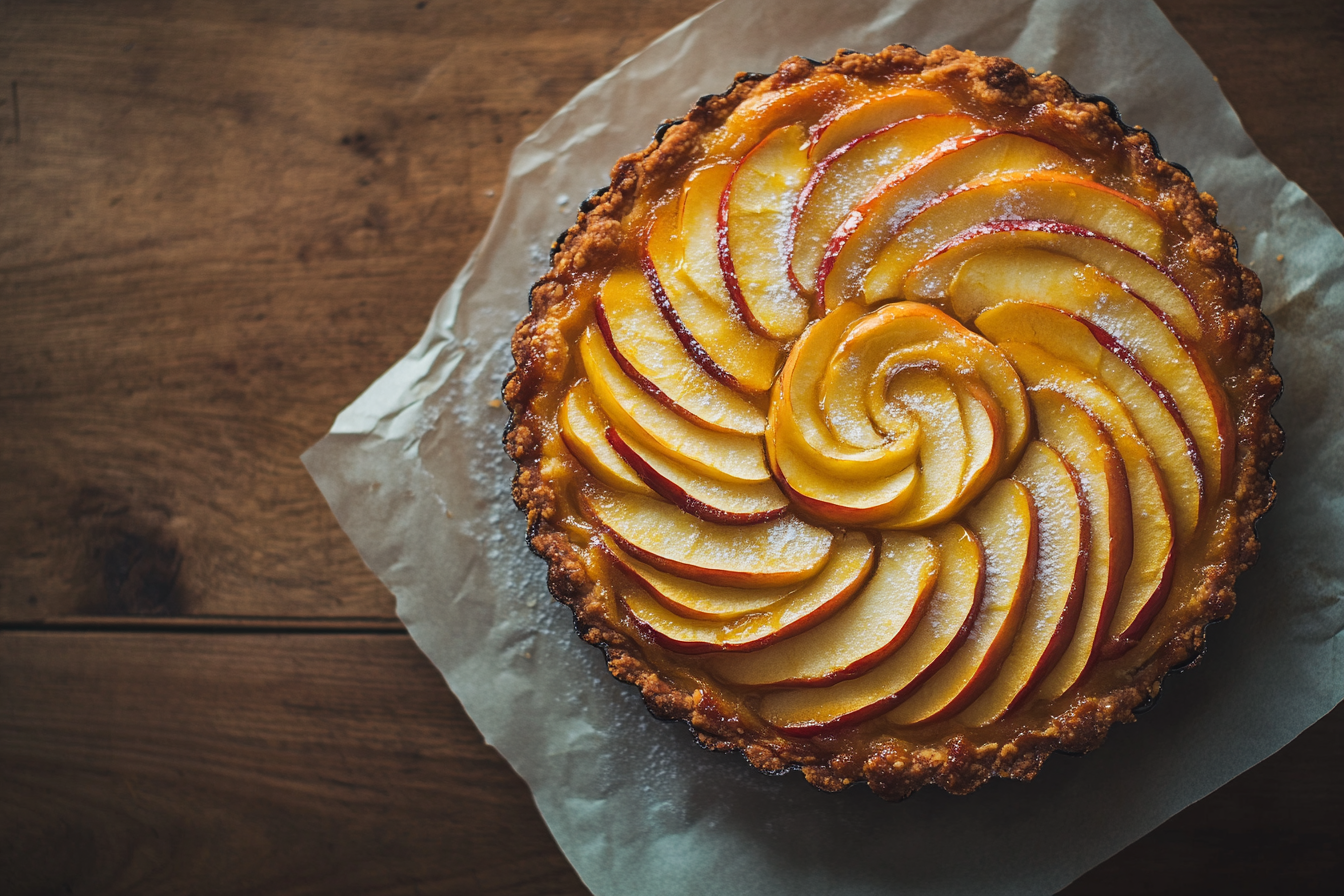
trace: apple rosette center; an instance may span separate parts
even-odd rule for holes
[[[850,301],[812,325],[794,345],[773,392],[766,438],[773,473],[797,508],[805,515],[826,523],[889,529],[920,529],[947,521],[983,492],[1019,455],[1030,425],[1025,390],[1013,366],[995,346],[934,307],[914,302],[891,303],[870,311]]]

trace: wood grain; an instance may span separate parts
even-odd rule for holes
[[[434,669],[405,635],[236,635],[9,633],[0,633],[0,888],[11,896],[45,893],[225,894],[238,892],[388,894],[433,892],[543,894],[586,893],[543,823],[525,785],[479,736]]]
[[[6,211],[0,224],[0,416],[7,432],[0,444],[0,619],[27,620],[66,615],[392,615],[391,596],[368,574],[297,459],[345,406],[417,339],[434,304],[487,226],[512,147],[587,83],[704,4],[700,3],[298,3],[78,3],[55,6],[15,0],[0,10],[0,85],[16,84],[20,110],[0,105],[0,174]]]
[[[433,669],[396,628],[390,597],[363,565],[297,460],[340,410],[417,339],[430,311],[487,226],[512,147],[587,83],[704,4],[707,0],[550,2],[117,0],[113,2],[9,0],[0,7],[0,888],[4,893],[358,892],[583,893],[538,816],[525,786],[481,738]],[[1342,874],[1344,776],[1337,764],[1344,712],[1338,709],[1282,751],[1078,880],[1067,893],[1333,892]],[[1211,68],[1261,150],[1344,224],[1344,6],[1332,0],[1159,0],[1164,11]]]

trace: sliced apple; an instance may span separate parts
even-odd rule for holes
[[[661,313],[645,276],[639,271],[618,270],[608,277],[595,304],[595,320],[612,355],[629,378],[668,408],[699,425],[722,432],[756,435],[764,434],[765,413],[749,399],[709,376],[691,357]]]
[[[976,537],[960,525],[951,522],[931,533],[940,551],[938,582],[925,612],[912,634],[900,648],[862,675],[829,686],[776,691],[765,694],[758,712],[767,723],[792,735],[807,737],[824,734],[865,721],[897,706],[937,672],[969,635],[978,611],[985,580],[984,553]]]
[[[751,526],[721,526],[701,520],[661,500],[596,490],[585,490],[580,497],[583,510],[624,552],[667,573],[716,585],[744,587],[767,587],[797,583],[812,577],[830,557],[834,539],[831,533],[790,516]]]
[[[636,433],[657,445],[703,474],[733,482],[764,482],[770,479],[761,439],[738,434],[717,432],[697,426],[666,408],[626,376],[595,329],[590,327],[580,339],[580,355],[599,406],[617,428]]]
[[[920,528],[951,518],[964,503],[962,485],[970,465],[970,448],[956,393],[944,378],[934,372],[920,369],[907,369],[894,376],[890,388],[901,396],[901,403],[918,418],[921,441],[919,456],[920,480],[918,489],[908,505],[888,525],[905,528]]]
[[[890,374],[883,376],[880,372],[888,359],[911,360],[915,365],[924,358],[924,349],[945,339],[956,339],[958,331],[965,332],[960,324],[936,309],[915,303],[892,303],[857,318],[844,334],[827,359],[819,387],[819,399],[828,428],[841,440],[854,446],[877,447],[889,438],[873,419],[888,402],[887,397],[891,391]],[[906,414],[892,430],[897,434],[909,420]]]
[[[830,109],[851,105],[856,96],[869,93],[868,89],[839,73],[828,73],[813,76],[801,82],[755,95],[738,106],[720,128],[713,129],[706,134],[704,147],[706,156],[740,158],[772,131],[786,124],[797,123],[810,125],[820,120]]]
[[[1026,248],[1054,252],[1093,266],[1149,302],[1169,316],[1183,335],[1198,339],[1203,329],[1194,298],[1167,268],[1136,249],[1082,226],[1049,220],[995,220],[976,225],[954,236],[913,267],[906,276],[901,292],[905,299],[943,304],[948,298],[948,287],[964,262],[970,258],[986,252]]]
[[[1169,501],[1157,465],[1130,417],[1114,394],[1078,369],[1027,343],[1006,343],[1000,346],[1013,360],[1028,387],[1050,387],[1088,409],[1103,424],[1114,443],[1124,465],[1131,500],[1133,527],[1133,554],[1118,600],[1111,626],[1112,637],[1102,650],[1103,659],[1136,643],[1167,598],[1174,570],[1175,534]]]
[[[887,304],[863,316],[852,324],[832,353],[838,360],[827,364],[821,386],[828,424],[836,433],[857,446],[881,440],[870,421],[888,401],[890,374],[899,367],[916,366],[924,360],[935,364],[972,390],[981,382],[1001,410],[1006,430],[1003,456],[1015,461],[1025,443],[1029,422],[1025,392],[1015,371],[996,348],[939,310],[921,303],[905,302]],[[900,432],[899,426],[888,429],[888,434]]]
[[[723,194],[736,168],[736,162],[721,162],[700,167],[688,176],[680,199],[677,230],[682,250],[682,271],[703,296],[720,308],[729,309],[734,316],[739,315],[725,282],[719,256],[719,237],[718,233],[719,211]]]
[[[916,494],[919,481],[918,468],[913,464],[890,476],[867,481],[838,478],[819,471],[809,463],[811,455],[798,453],[791,440],[781,438],[768,441],[771,463],[778,480],[793,502],[809,516],[832,523],[855,526],[885,526],[903,511]]]
[[[608,422],[597,406],[589,384],[582,381],[572,386],[562,402],[558,416],[562,440],[568,449],[588,471],[609,486],[621,490],[652,496],[654,492],[608,443],[606,436]]]
[[[918,438],[916,433],[907,433],[903,438],[895,435],[874,446],[859,446],[840,441],[830,429],[819,404],[820,383],[833,363],[836,349],[844,338],[850,325],[863,314],[864,309],[853,302],[811,324],[793,348],[780,375],[772,400],[769,431],[777,446],[785,440],[796,440],[794,447],[815,470],[834,478],[870,481],[888,478],[900,473],[917,459]]]
[[[938,578],[940,558],[938,549],[929,539],[908,533],[892,532],[883,533],[880,559],[871,579],[857,597],[828,620],[794,637],[747,656],[722,657],[711,662],[710,669],[718,678],[743,686],[818,686],[854,677],[882,661],[908,639],[921,619]]]
[[[1035,697],[1048,702],[1062,695],[1075,685],[1100,657],[1132,556],[1132,526],[1131,503],[1123,464],[1110,436],[1094,416],[1066,396],[1052,389],[1040,387],[1029,390],[1041,440],[1057,451],[1077,474],[1089,512],[1090,536],[1088,567],[1083,600],[1073,637],[1055,665],[1036,690]]]
[[[974,318],[982,309],[1005,302],[1036,302],[1060,308],[1081,318],[1121,350],[1115,353],[1165,392],[1195,441],[1208,481],[1217,485],[1217,494],[1225,494],[1229,486],[1236,438],[1223,390],[1158,312],[1105,276],[1075,260],[1039,250],[1022,249],[978,255],[964,264],[949,289],[955,314],[962,320]]]
[[[1050,671],[1072,637],[1082,602],[1088,559],[1090,535],[1087,507],[1076,475],[1055,449],[1035,440],[1027,448],[1012,478],[1024,485],[1031,494],[1037,510],[1038,532],[1037,562],[1030,598],[1011,648],[999,671],[983,693],[960,713],[958,721],[972,728],[991,723],[1010,713]]]
[[[788,501],[773,481],[731,484],[701,474],[634,436],[623,436],[612,426],[604,433],[610,446],[638,476],[640,480],[661,497],[700,519],[727,525],[744,525],[769,521],[783,515],[788,510]]]
[[[809,158],[815,163],[855,140],[898,123],[920,116],[928,116],[949,113],[952,108],[950,100],[942,94],[933,91],[918,89],[908,89],[893,93],[868,97],[855,104],[841,108],[826,115],[811,129],[807,149]]]
[[[818,269],[833,234],[870,191],[885,175],[951,139],[965,136],[977,130],[977,120],[962,114],[931,115],[891,124],[855,137],[822,154],[817,151],[822,144],[815,144],[810,155],[814,167],[795,204],[790,221],[790,275],[795,287],[808,296],[815,296]]]
[[[977,328],[996,343],[1017,342],[1038,345],[1047,353],[1095,378],[1119,399],[1134,422],[1142,440],[1149,446],[1166,485],[1179,544],[1189,539],[1199,522],[1203,481],[1197,449],[1172,402],[1163,402],[1157,387],[1112,351],[1113,341],[1097,333],[1083,321],[1059,309],[1032,303],[1010,303],[989,308],[976,319]]]
[[[1085,227],[1153,257],[1162,255],[1165,235],[1160,218],[1152,208],[1125,194],[1074,175],[1057,172],[1032,172],[990,181],[973,182],[952,191],[911,215],[900,227],[863,278],[862,299],[870,303],[898,296],[908,272],[948,239],[978,223],[1003,218],[1044,218]]]
[[[814,578],[773,605],[760,611],[725,620],[689,619],[670,611],[664,604],[645,594],[627,592],[621,599],[638,629],[657,644],[673,651],[692,654],[719,652],[757,651],[813,628],[835,615],[866,582],[875,565],[876,552],[868,536],[856,531],[840,539],[829,562]]]
[[[830,239],[818,269],[816,291],[826,309],[834,309],[846,298],[859,298],[868,303],[896,295],[893,289],[880,293],[866,290],[864,277],[908,220],[927,206],[940,206],[939,198],[959,195],[967,184],[991,183],[1015,173],[1080,172],[1078,165],[1063,151],[1038,139],[1014,133],[984,131],[948,140],[888,176],[849,214]],[[980,213],[971,223],[1001,216],[993,207],[976,209]],[[902,268],[893,286],[898,288],[906,269],[926,254],[923,250]],[[961,226],[930,242],[930,247],[965,228]],[[923,243],[924,228],[906,237]],[[966,215],[959,202],[957,220]],[[1004,196],[996,194],[995,203],[1004,204]],[[933,215],[940,223],[945,215]]]
[[[810,587],[810,583],[762,588],[746,588],[717,586],[665,573],[628,555],[607,535],[601,534],[599,545],[618,567],[672,613],[686,618],[722,622],[751,614],[761,614],[802,588]],[[822,578],[839,556],[838,551],[818,575]]]
[[[1038,527],[1036,510],[1029,490],[1014,480],[1001,480],[970,509],[966,519],[984,547],[986,580],[980,608],[970,634],[950,659],[907,700],[885,717],[895,725],[910,725],[947,718],[961,711],[991,684],[1013,644],[1031,593],[1037,560]]]
[[[956,390],[968,443],[968,457],[961,488],[962,495],[972,497],[980,494],[999,473],[1003,466],[1006,446],[1004,415],[997,401],[979,381],[963,372]]]
[[[801,125],[789,125],[774,131],[741,160],[721,198],[718,223],[719,258],[725,284],[744,321],[758,334],[785,342],[799,336],[808,321],[808,302],[789,280],[788,226],[796,199],[807,180],[810,167],[803,146],[806,134]]]
[[[766,393],[773,383],[779,363],[780,349],[778,344],[757,334],[744,324],[731,307],[719,304],[701,292],[682,270],[682,247],[677,228],[676,205],[669,203],[657,213],[643,246],[641,265],[658,306],[690,357],[711,376],[733,389],[749,394]]]

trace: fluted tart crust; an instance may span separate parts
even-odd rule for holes
[[[727,93],[703,98],[682,120],[665,124],[647,149],[624,157],[560,239],[512,341],[516,366],[503,387],[512,415],[504,445],[518,466],[512,497],[528,515],[530,548],[548,562],[551,592],[572,609],[582,638],[604,649],[613,676],[638,686],[655,716],[686,721],[706,748],[738,751],[763,772],[799,768],[818,789],[837,790],[863,779],[882,798],[901,799],[928,782],[964,794],[993,776],[1031,779],[1052,751],[1087,752],[1158,694],[1165,673],[1200,658],[1206,625],[1232,612],[1235,580],[1259,552],[1253,525],[1275,496],[1268,469],[1283,440],[1269,411],[1280,390],[1258,278],[1238,262],[1234,238],[1216,225],[1216,203],[1100,97],[1081,97],[1062,78],[946,47],[927,55],[896,45],[873,55],[845,52],[824,63],[789,58],[771,75],[740,75]]]

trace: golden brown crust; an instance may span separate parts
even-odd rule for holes
[[[1271,362],[1273,328],[1260,310],[1261,290],[1257,276],[1238,262],[1234,237],[1216,225],[1217,202],[1197,191],[1187,171],[1162,159],[1147,132],[1125,127],[1105,98],[1081,96],[1054,74],[1032,75],[1010,60],[943,48],[926,55],[906,46],[893,46],[871,55],[843,51],[821,65],[795,56],[769,76],[741,74],[726,93],[704,98],[679,122],[665,124],[649,147],[617,161],[609,187],[585,203],[576,223],[553,245],[552,268],[532,287],[530,314],[517,326],[512,345],[516,367],[504,383],[504,396],[513,414],[503,442],[519,468],[513,485],[513,500],[528,516],[530,548],[549,563],[548,583],[555,597],[572,609],[582,638],[604,649],[613,676],[639,687],[651,711],[661,718],[686,720],[701,743],[712,750],[739,750],[754,767],[772,773],[798,767],[810,783],[823,790],[838,790],[864,779],[884,799],[899,800],[930,782],[952,793],[968,793],[993,776],[1030,780],[1052,752],[1083,753],[1100,745],[1113,723],[1133,721],[1135,712],[1156,698],[1167,672],[1200,659],[1206,626],[1232,612],[1235,578],[1254,561],[1260,547],[1253,526],[1274,501],[1274,486],[1267,469],[1282,450],[1282,431],[1269,414],[1281,386]],[[1120,152],[1131,176],[1150,186],[1163,211],[1186,231],[1189,251],[1221,280],[1222,308],[1201,300],[1200,317],[1214,324],[1220,343],[1230,347],[1217,372],[1238,410],[1235,484],[1225,542],[1234,548],[1205,569],[1203,582],[1188,604],[1187,621],[1124,685],[1100,696],[1082,696],[1043,725],[1020,731],[1001,743],[974,744],[956,735],[935,746],[915,749],[890,737],[857,749],[794,737],[748,724],[705,689],[684,690],[650,664],[644,645],[608,620],[579,550],[554,523],[556,496],[541,474],[543,421],[535,402],[540,394],[565,376],[571,350],[558,325],[577,280],[610,260],[620,241],[620,221],[647,182],[675,169],[692,156],[701,139],[745,100],[819,73],[833,72],[866,78],[918,72],[935,84],[955,85],[988,107],[1040,108],[1051,129],[1072,139],[1081,154],[1098,147]]]

